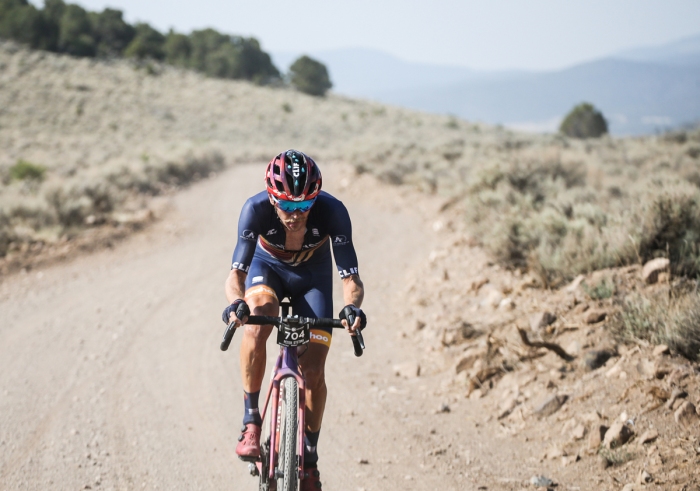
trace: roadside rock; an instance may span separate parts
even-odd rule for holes
[[[674,404],[678,399],[685,398],[689,395],[687,393],[684,389],[675,388],[672,393],[671,396],[666,403],[666,407],[670,409],[674,407]]]
[[[615,353],[611,350],[603,349],[605,350],[593,350],[586,352],[582,361],[583,366],[589,370],[595,370],[603,366]]]
[[[674,385],[678,385],[686,378],[690,375],[689,371],[683,367],[675,367],[670,373],[667,380],[669,384]]]
[[[643,359],[638,362],[636,366],[637,372],[645,378],[649,379],[653,378],[655,371],[655,367],[653,362],[647,359]]]
[[[657,258],[648,262],[643,266],[642,273],[642,279],[648,284],[652,284],[658,282],[659,273],[668,269],[670,264],[669,259],[665,258]]]
[[[550,479],[544,476],[540,475],[541,476],[533,476],[530,480],[530,484],[535,487],[543,487],[547,488],[554,485],[554,482]]]
[[[683,426],[687,426],[692,424],[697,421],[698,417],[695,406],[689,401],[685,401],[674,413],[674,418],[677,423]]]
[[[533,314],[530,318],[530,326],[533,331],[536,331],[544,328],[550,325],[556,321],[556,316],[548,311],[543,311]]]
[[[503,294],[499,291],[495,289],[491,289],[486,296],[479,304],[483,307],[488,307],[497,308],[501,302],[504,298]]]
[[[512,298],[508,297],[507,297],[500,301],[498,308],[500,310],[506,310],[506,311],[515,309],[516,305]]]
[[[593,427],[589,436],[588,443],[588,448],[591,450],[597,450],[601,445],[606,434],[608,430],[608,426],[598,424]]]
[[[607,431],[603,440],[603,445],[607,448],[612,449],[617,448],[625,444],[634,435],[634,431],[626,424],[618,421],[612,424],[612,425]]]
[[[513,410],[518,405],[517,396],[515,393],[502,402],[499,406],[498,411],[498,419],[502,419],[510,415]]]
[[[490,282],[489,278],[482,276],[473,280],[470,286],[470,290],[476,292],[484,285]]]
[[[553,460],[567,455],[566,453],[560,446],[556,445],[551,445],[547,450],[545,454],[545,458],[548,459]]]
[[[662,379],[666,377],[673,370],[672,366],[662,360],[658,360],[655,364],[654,376],[658,379]]]
[[[568,399],[568,395],[562,395],[556,394],[547,398],[534,408],[534,413],[540,418],[545,417],[550,415],[558,411],[561,407]]]
[[[574,307],[572,312],[576,315],[580,315],[589,310],[590,306],[586,303],[579,303]]]
[[[578,424],[573,430],[571,434],[572,439],[575,440],[581,440],[584,438],[586,431],[586,426],[582,424]]]
[[[642,445],[646,443],[650,443],[654,441],[658,438],[659,435],[657,430],[655,429],[651,429],[646,431],[642,434],[642,435],[639,440],[639,444]]]
[[[657,357],[668,354],[669,352],[669,348],[668,346],[664,344],[660,344],[655,347],[653,351],[653,357]]]
[[[569,292],[573,292],[577,290],[583,281],[584,281],[585,277],[584,275],[578,275],[565,289],[565,291]]]
[[[653,479],[650,473],[649,474],[646,470],[642,469],[639,473],[637,477],[637,483],[643,485],[651,482]]]
[[[605,320],[607,316],[607,312],[603,310],[597,309],[593,309],[587,311],[584,317],[584,321],[588,324],[594,324]]]

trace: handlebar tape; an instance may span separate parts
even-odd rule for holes
[[[226,351],[230,344],[236,329],[235,328],[235,321],[229,324],[224,334],[220,347],[221,351]]]

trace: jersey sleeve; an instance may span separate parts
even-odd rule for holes
[[[231,269],[237,269],[247,273],[249,269],[255,250],[259,233],[258,226],[259,220],[256,220],[255,208],[251,198],[243,206],[238,223],[238,240],[233,255]]]
[[[358,274],[358,263],[357,256],[352,241],[352,227],[350,218],[347,209],[340,201],[336,201],[330,221],[331,225],[330,230],[330,238],[337,269],[341,278],[345,278],[354,274]]]

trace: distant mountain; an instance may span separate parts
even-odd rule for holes
[[[467,119],[535,131],[555,131],[564,115],[575,105],[583,101],[591,102],[606,115],[612,133],[617,135],[650,133],[676,126],[700,121],[700,35],[661,46],[640,48],[621,52],[612,57],[577,65],[564,70],[545,72],[480,72],[464,67],[411,63],[381,52],[365,49],[348,49],[308,53],[328,66],[335,92],[430,112],[447,113]],[[274,63],[284,71],[299,54],[273,54]]]
[[[653,62],[665,64],[696,64],[700,63],[700,35],[687,37],[677,41],[658,46],[642,47],[624,51],[618,53],[613,57],[642,62]]]
[[[350,48],[306,53],[311,57],[325,64],[329,71],[334,85],[333,90],[346,95],[364,97],[373,92],[426,87],[468,80],[474,76],[475,72],[465,67],[437,65],[406,62],[389,54],[380,51],[358,48]],[[273,63],[285,72],[300,54],[288,53],[272,53]]]
[[[588,100],[602,111],[608,120],[611,132],[615,134],[641,134],[700,120],[700,65],[683,66],[642,63],[623,60],[607,59],[576,66],[563,71],[522,76],[501,80],[475,80],[442,87],[438,90],[412,90],[377,93],[373,97],[385,102],[433,112],[450,113],[469,119],[524,128],[554,131],[560,120],[574,105]]]

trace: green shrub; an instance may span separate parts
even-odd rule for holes
[[[165,58],[166,62],[173,65],[183,67],[189,67],[190,59],[192,52],[192,44],[189,37],[186,35],[177,33],[172,30],[166,35],[164,46]]]
[[[9,175],[11,180],[20,181],[30,180],[31,181],[41,181],[45,178],[45,174],[47,169],[43,166],[20,159],[15,165],[9,168]]]
[[[50,47],[50,41],[46,35],[51,31],[46,19],[39,10],[25,0],[0,0],[0,38],[12,39],[36,49],[46,49]]]
[[[666,344],[673,350],[692,360],[700,360],[700,296],[695,288],[691,288],[691,292],[683,292],[679,295],[662,295],[652,298],[646,298],[639,295],[634,295],[626,298],[622,311],[613,318],[610,325],[611,332],[618,338],[625,341],[644,340],[657,344]]]
[[[616,290],[615,285],[613,281],[607,278],[602,278],[600,281],[593,285],[588,285],[585,281],[582,285],[583,289],[589,297],[593,300],[598,300],[610,298],[614,295]]]
[[[138,23],[135,27],[135,33],[133,39],[126,48],[123,55],[127,57],[132,57],[140,59],[148,59],[163,60],[165,56],[164,46],[165,42],[165,36],[146,23]]]
[[[124,21],[121,10],[106,8],[100,13],[90,12],[75,4],[67,4],[60,0],[45,0],[44,10],[39,10],[25,0],[0,0],[0,38],[11,39],[35,48],[61,52],[84,57],[112,57],[121,56],[162,61],[181,67],[194,69],[213,77],[248,80],[260,84],[278,82],[281,78],[268,53],[264,52],[256,39],[222,34],[213,29],[195,30],[189,36],[171,31],[166,36],[146,23],[139,23],[133,26]],[[145,66],[149,73],[157,73],[152,67]]]
[[[562,122],[559,129],[561,133],[573,138],[596,138],[608,133],[608,128],[607,123],[601,112],[595,109],[595,107],[589,103],[582,103],[572,109]]]
[[[327,69],[323,64],[305,55],[296,60],[290,67],[289,72],[290,83],[298,90],[304,93],[315,96],[323,96],[332,86]]]
[[[173,58],[180,60],[187,59],[186,66],[205,73],[210,76],[222,78],[243,79],[262,84],[270,82],[280,77],[279,71],[275,68],[268,54],[261,50],[258,41],[253,38],[245,38],[238,36],[231,36],[220,33],[213,29],[192,31],[187,43],[182,39],[173,38],[167,46]]]
[[[121,56],[136,34],[134,27],[124,21],[122,11],[108,8],[99,13],[90,13],[91,22],[96,46],[96,52],[97,56],[106,57],[116,57]]]
[[[67,4],[59,21],[59,26],[58,49],[63,52],[76,56],[90,57],[95,56],[97,49],[95,41],[92,34],[92,27],[88,13],[84,8],[74,4]]]
[[[53,210],[57,218],[57,222],[64,228],[81,227],[85,225],[88,216],[104,216],[113,210],[117,204],[123,202],[123,197],[119,191],[109,184],[98,181],[75,184],[70,187],[56,187],[46,192],[46,200]]]
[[[641,206],[643,214],[640,230],[639,247],[639,256],[645,261],[660,256],[665,256],[670,259],[674,274],[696,276],[700,275],[700,251],[698,247],[700,240],[700,191],[690,184],[678,183],[654,183],[654,187],[658,189],[657,194],[652,194]]]
[[[146,174],[150,183],[161,183],[172,186],[180,186],[189,184],[202,178],[207,177],[210,173],[218,171],[224,168],[225,164],[223,157],[219,152],[214,152],[200,156],[188,155],[181,160],[177,161],[170,161],[163,164],[146,167]]]

